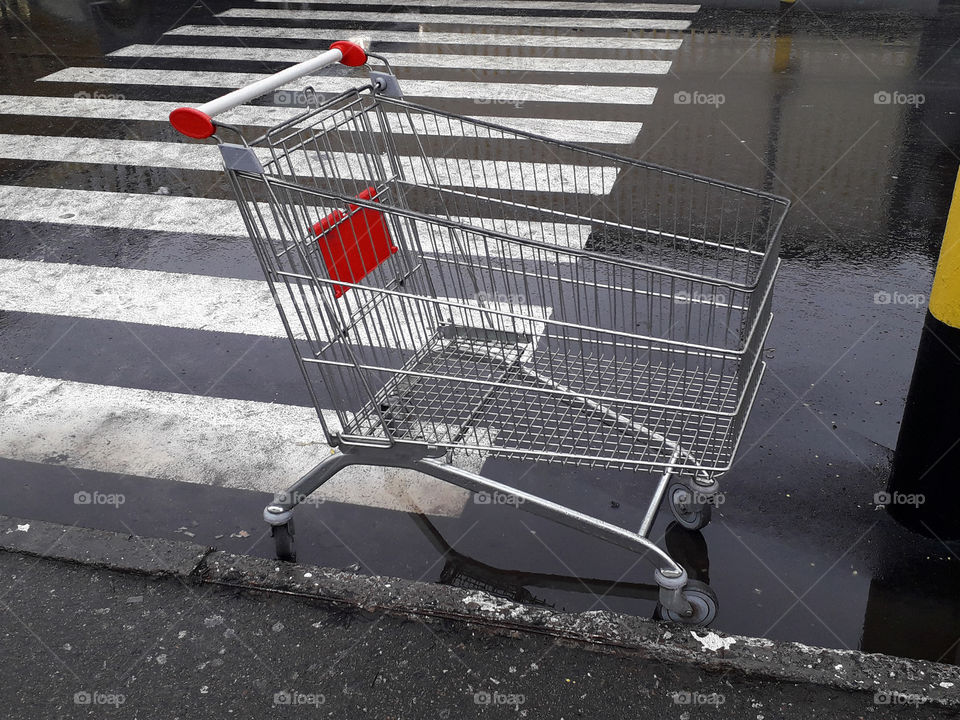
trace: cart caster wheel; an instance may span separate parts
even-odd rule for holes
[[[668,494],[670,508],[677,522],[687,530],[700,530],[710,523],[712,515],[712,505],[705,503],[694,503],[693,491],[684,483],[674,483],[669,487]]]
[[[687,616],[681,615],[664,607],[658,603],[655,614],[655,619],[704,627],[710,625],[715,618],[718,610],[718,600],[714,591],[705,583],[694,580],[689,580],[683,590],[685,599],[689,602],[693,611],[691,615]]]
[[[272,526],[271,533],[274,539],[276,556],[279,561],[296,562],[296,554],[294,542],[294,536],[292,520],[285,524]]]

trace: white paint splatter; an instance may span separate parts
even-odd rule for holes
[[[722,638],[714,632],[709,632],[703,637],[698,636],[696,632],[691,631],[691,635],[702,645],[704,650],[717,651],[721,648],[725,650],[738,641],[734,638]]]
[[[461,600],[465,604],[475,603],[481,611],[497,613],[503,617],[516,618],[523,616],[526,611],[526,607],[522,605],[503,599],[488,595],[482,592],[477,592]]]

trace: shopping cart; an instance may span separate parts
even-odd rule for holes
[[[719,491],[717,476],[729,469],[765,367],[760,355],[771,318],[772,288],[778,265],[778,235],[789,202],[779,197],[406,102],[386,59],[341,41],[319,56],[195,108],[178,108],[169,117],[176,130],[195,138],[215,137],[241,212],[333,452],[264,509],[281,559],[294,558],[292,509],[340,470],[354,464],[410,468],[477,493],[500,493],[518,507],[639,552],[653,562],[663,616],[700,624],[716,614],[716,596],[648,537],[664,496],[679,523],[694,530],[707,524]],[[659,473],[659,480],[638,531],[623,528],[462,467],[471,455]],[[369,55],[385,64],[362,86],[327,95],[305,88],[306,110],[249,141],[238,127],[211,120],[214,116],[332,64],[364,65]]]

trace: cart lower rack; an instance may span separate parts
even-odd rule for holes
[[[716,614],[716,596],[648,537],[664,496],[679,523],[690,530],[705,526],[719,489],[717,477],[729,469],[764,370],[761,353],[770,319],[780,228],[789,203],[780,197],[424,107],[405,100],[388,66],[357,89],[324,98],[308,87],[309,108],[252,140],[211,117],[334,62],[361,66],[368,57],[360,47],[343,41],[318,57],[193,109],[175,109],[170,120],[184,135],[217,138],[226,171],[330,445],[338,448],[264,509],[281,559],[293,559],[293,508],[341,469],[353,463],[414,469],[474,492],[504,492],[518,507],[642,553],[655,564],[662,616],[704,625]],[[660,476],[638,531],[624,528],[462,468],[459,459],[468,454],[643,471]],[[336,423],[324,421],[323,408],[333,406]],[[235,132],[237,142],[226,142],[224,130]]]

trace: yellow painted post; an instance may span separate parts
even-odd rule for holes
[[[886,497],[888,511],[902,523],[924,534],[945,539],[960,539],[960,175],[954,191],[909,391]]]
[[[954,191],[929,303],[929,310],[938,319],[952,328],[960,328],[960,177],[959,175]]]

